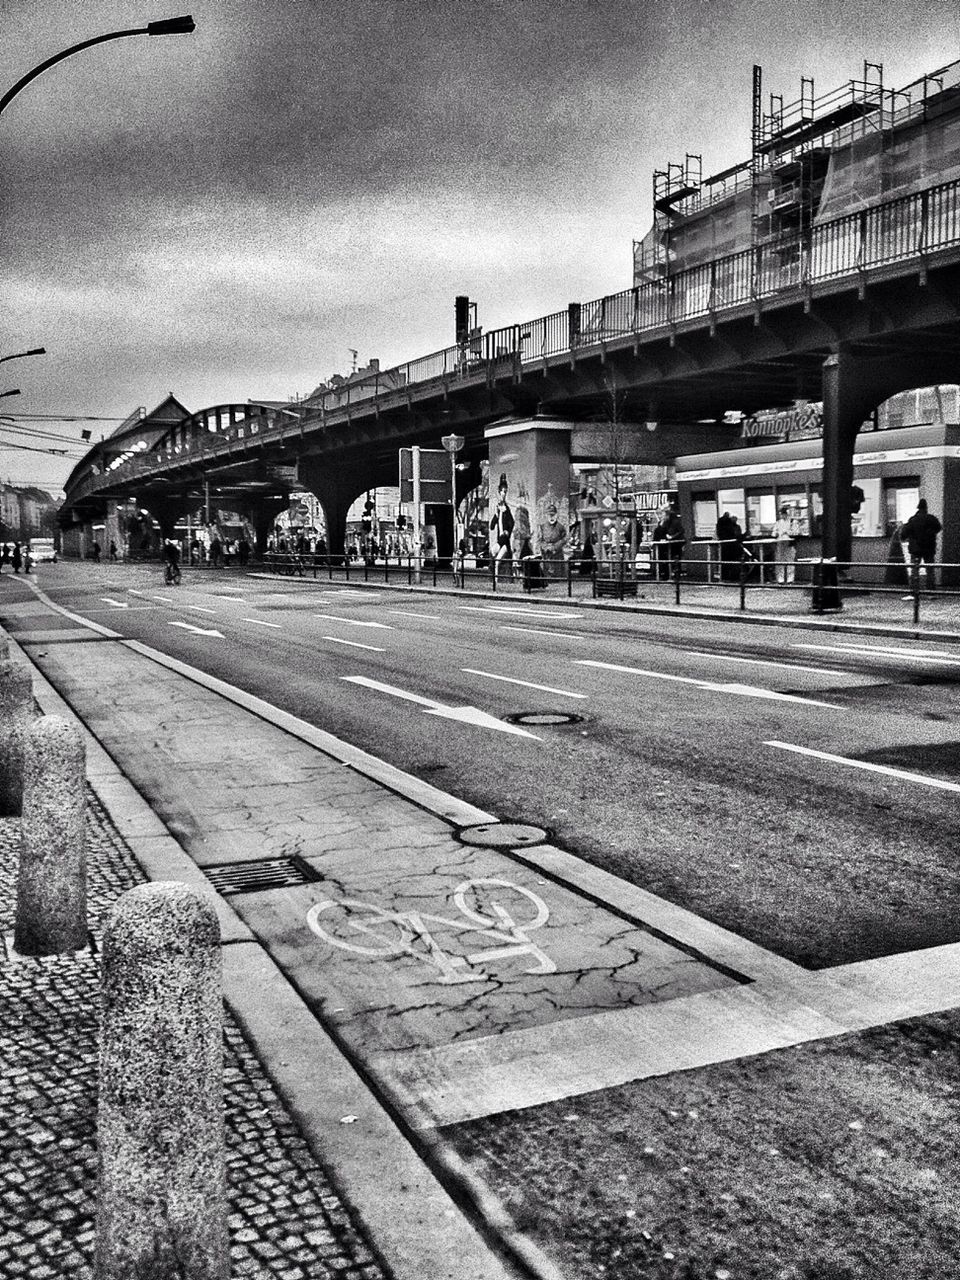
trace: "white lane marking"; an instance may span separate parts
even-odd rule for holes
[[[103,602],[109,604],[114,608],[125,609],[130,607],[128,603],[116,600],[115,598],[109,597],[99,597]]]
[[[162,597],[158,595],[154,595],[153,598],[164,603],[172,603],[174,598],[168,597]]]
[[[504,624],[499,629],[503,631],[519,632],[540,635],[559,637],[567,639],[587,639],[587,635],[584,633],[562,632],[545,629],[533,628]]]
[[[346,618],[334,615],[323,614],[313,616],[327,620],[331,620],[360,627],[383,629],[395,629],[391,625],[372,621],[358,620]]]
[[[822,645],[794,642],[792,647],[873,657],[889,657],[902,658],[908,661],[953,665],[960,665],[960,659],[957,655],[936,651],[876,646]]]
[[[503,732],[540,741],[541,739],[528,731],[502,721],[472,706],[456,707],[447,706],[435,700],[403,690],[391,685],[360,676],[347,676],[340,679],[411,702],[424,707],[424,713]]]
[[[220,588],[221,591],[230,592],[240,593],[243,589],[238,587],[224,586]]]
[[[550,618],[555,620],[572,619],[579,619],[583,616],[576,612],[564,612],[545,610],[540,610],[526,606],[518,606],[514,607],[497,605],[486,605],[484,606],[455,606],[457,610],[464,611],[517,615],[528,617]]]
[[[782,671],[799,671],[821,675],[849,678],[862,678],[862,673],[857,673],[833,670],[828,668],[807,666],[790,662],[763,659],[683,649],[677,650],[689,656],[702,657],[724,661],[742,662],[757,665],[763,665],[775,667]]]
[[[203,629],[182,621],[168,621],[168,625],[184,629],[194,634],[221,638],[225,638],[222,633],[215,629]]]
[[[384,648],[351,641],[336,637],[328,636],[322,636],[323,639],[331,642],[381,653],[386,651]]]
[[[278,629],[282,629],[281,624],[276,624],[266,621],[254,618],[242,618],[243,621],[267,627]]]
[[[770,740],[763,743],[768,746],[808,756],[836,764],[844,765],[940,789],[956,792],[960,792],[960,784],[936,778],[863,761],[852,759],[775,740]]]
[[[216,615],[216,610],[192,604],[188,604],[186,607],[191,610],[203,612],[212,615]]]
[[[462,672],[522,686],[528,688],[569,697],[582,699],[588,696],[584,694],[551,687],[480,670],[467,668],[461,668]]]
[[[236,596],[223,596],[213,592],[213,598],[216,598],[243,605],[247,604],[246,600]]]
[[[782,693],[737,683],[719,683],[632,667],[591,660],[573,660],[576,664],[692,685],[707,691],[722,692],[757,698],[793,702],[832,709],[845,709],[840,706],[797,695]]]
[[[440,615],[431,615],[419,613],[407,610],[386,610],[387,613],[399,616],[407,616],[427,620],[440,620]]]

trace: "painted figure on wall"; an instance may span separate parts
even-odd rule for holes
[[[494,576],[498,578],[502,563],[509,560],[511,556],[511,543],[515,520],[507,501],[508,489],[506,474],[502,473],[499,480],[496,507],[490,521],[491,539],[490,537],[491,550],[494,560]]]
[[[565,558],[565,552],[568,540],[569,511],[567,496],[559,497],[555,494],[552,483],[548,483],[546,493],[537,501],[537,549],[544,565],[544,571],[549,575],[560,576]]]

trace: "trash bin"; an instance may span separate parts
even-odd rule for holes
[[[540,557],[536,556],[523,557],[522,563],[523,569],[523,589],[528,592],[534,590],[545,589],[547,585],[543,572],[543,566]]]
[[[842,608],[838,579],[837,563],[834,558],[818,561],[813,564],[812,610],[817,613]]]

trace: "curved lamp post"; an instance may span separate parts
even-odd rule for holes
[[[30,356],[46,354],[45,348],[41,348],[32,349],[22,352],[0,357],[0,363],[9,360]]]
[[[456,473],[457,469],[456,459],[458,452],[465,446],[465,437],[452,433],[442,437],[441,442],[444,448],[450,454],[451,464],[451,493],[452,515],[452,529],[453,543],[451,559],[451,563],[455,568],[459,549],[457,535]]]
[[[0,100],[0,114],[24,87],[50,67],[85,48],[108,41],[137,35],[164,35],[191,34],[195,29],[195,24],[190,14],[185,16],[148,23],[145,27],[114,32],[99,36],[79,43],[49,58],[23,77],[6,92]]]

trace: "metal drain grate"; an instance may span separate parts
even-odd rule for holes
[[[283,888],[288,888],[316,882],[320,878],[307,863],[296,857],[280,857],[204,868],[204,872],[216,889],[225,896],[247,893],[254,893]]]
[[[585,717],[572,712],[547,710],[516,713],[503,717],[508,723],[521,725],[544,726],[558,726],[584,723]]]

